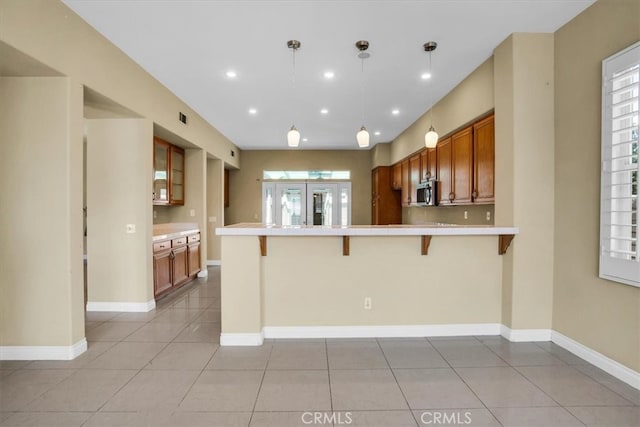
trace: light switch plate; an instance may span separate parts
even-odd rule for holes
[[[126,233],[128,234],[132,234],[136,232],[136,228],[135,224],[127,224],[126,227]]]
[[[195,209],[191,209],[190,211],[190,215],[191,217],[195,217]]]

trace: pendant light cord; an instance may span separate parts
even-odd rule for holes
[[[365,94],[364,88],[365,84],[364,83],[364,58],[361,58],[361,101],[362,121],[362,126],[364,126],[365,116],[365,109],[364,92]]]
[[[429,74],[430,76],[428,84],[428,94],[430,105],[430,125],[432,128],[433,124],[433,103],[432,98],[433,100],[431,87],[433,83],[432,84],[433,77],[434,79],[432,68],[432,53],[433,52],[429,51]]]

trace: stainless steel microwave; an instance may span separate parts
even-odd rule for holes
[[[417,188],[417,192],[416,197],[417,201],[417,205],[422,206],[435,206],[437,203],[437,180],[430,180],[426,182],[419,184]]]

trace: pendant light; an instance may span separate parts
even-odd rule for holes
[[[433,104],[432,102],[429,109],[430,119],[430,126],[425,136],[425,146],[428,148],[434,148],[437,146],[438,138],[439,138],[438,134],[435,130],[432,123],[433,111]],[[431,54],[437,47],[437,43],[433,41],[429,41],[423,45],[424,49],[429,55],[429,68],[428,73],[433,77],[432,67],[432,63]],[[429,96],[431,95],[429,92]]]
[[[370,57],[370,53],[366,52],[369,46],[369,42],[365,40],[360,40],[355,43],[355,45],[359,51],[358,56],[361,60],[361,71],[362,75],[361,84],[362,117],[363,125],[356,135],[356,139],[359,147],[361,148],[365,148],[369,146],[369,134],[364,125],[365,112],[364,99],[364,60]]]
[[[300,140],[300,132],[296,128],[293,123],[291,127],[287,134],[287,141],[289,147],[298,147]],[[297,40],[289,40],[287,43],[287,47],[292,50],[292,54],[293,62],[292,60],[293,68],[293,72],[292,76],[294,97],[295,95],[295,54],[297,50],[301,47],[301,43]]]

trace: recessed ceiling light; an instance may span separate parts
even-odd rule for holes
[[[237,77],[237,73],[233,70],[229,70],[224,74],[229,78],[233,78]]]
[[[376,131],[375,130],[374,135],[378,136],[382,133],[380,131]]]
[[[257,114],[257,109],[253,108],[251,108],[248,110],[249,114],[253,115]]]
[[[400,111],[397,109],[393,109],[392,112],[393,115],[399,115]]]
[[[324,73],[324,77],[327,79],[333,79],[335,75],[333,71],[327,71],[325,72]]]
[[[422,74],[421,77],[423,80],[427,80],[431,78],[432,77],[431,73],[427,72],[426,72]]]
[[[307,142],[308,140],[308,138],[303,138],[302,140],[303,142]]]
[[[328,114],[329,110],[325,108],[324,108],[320,110],[320,113],[324,115]]]

